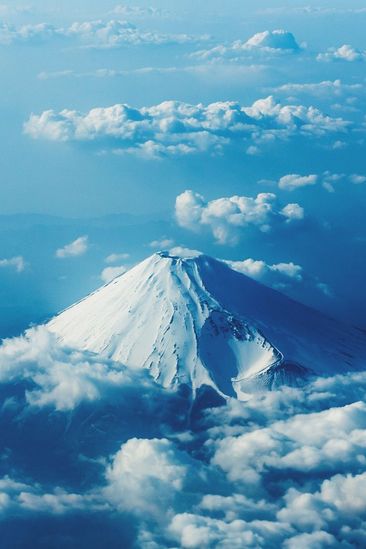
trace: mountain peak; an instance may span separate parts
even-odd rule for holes
[[[166,387],[176,387],[182,384],[190,386],[194,393],[200,386],[208,385],[222,395],[242,398],[255,387],[271,387],[280,383],[296,383],[308,374],[326,375],[362,367],[366,346],[363,334],[342,325],[233,270],[225,263],[194,251],[177,248],[156,253],[60,314],[48,323],[48,327],[65,345],[97,353],[135,369],[146,368],[157,382]]]

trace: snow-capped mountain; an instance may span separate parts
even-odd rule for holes
[[[308,374],[323,375],[342,373],[354,369],[364,369],[366,364],[366,336],[361,331],[335,321],[231,269],[227,264],[204,255],[196,254],[184,257],[161,251],[153,255],[127,272],[64,311],[47,324],[49,330],[55,333],[63,344],[102,355],[135,369],[147,368],[156,381],[169,388],[184,384],[191,386],[194,392],[203,385],[211,386],[222,395],[242,398],[255,387],[271,387],[283,383],[296,383]]]

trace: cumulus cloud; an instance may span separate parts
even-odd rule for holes
[[[89,246],[88,241],[88,236],[81,236],[76,239],[70,243],[65,245],[65,246],[56,250],[56,258],[63,259],[72,257],[76,257],[84,255],[87,251]]]
[[[298,105],[281,105],[271,96],[254,102],[250,107],[244,107],[235,102],[216,102],[206,106],[202,104],[195,105],[174,101],[167,101],[155,106],[138,109],[125,104],[119,104],[105,108],[94,108],[85,114],[67,109],[59,112],[48,110],[38,115],[33,113],[24,126],[24,132],[32,138],[63,142],[73,142],[96,143],[106,150],[111,150],[116,153],[133,153],[153,157],[165,155],[184,155],[206,151],[217,152],[230,145],[239,145],[240,147],[261,146],[276,139],[286,140],[296,135],[321,137],[329,134],[347,131],[349,123],[340,118],[332,118],[322,113],[317,108]]]
[[[160,405],[164,391],[144,376],[89,355],[60,347],[55,339],[43,329],[33,329],[23,337],[5,341],[0,348],[0,388],[18,386],[23,383],[27,403],[34,417],[39,409],[55,408],[60,415],[73,410],[72,417],[77,418],[77,409],[84,402],[95,403],[103,399],[108,403],[108,422],[113,414],[113,406],[125,399],[127,391],[134,391],[133,401],[158,402],[167,417],[158,418],[164,435],[147,437],[131,436],[121,442],[119,429],[112,449],[98,460],[101,472],[86,489],[65,489],[60,482],[43,486],[39,481],[24,481],[14,470],[11,477],[0,478],[0,513],[3,521],[9,515],[31,520],[34,514],[46,516],[96,512],[122,518],[127,512],[129,528],[137,532],[136,545],[147,547],[219,547],[304,547],[364,546],[366,539],[366,437],[366,372],[360,372],[315,379],[302,387],[290,387],[249,395],[245,403],[229,398],[222,407],[207,409],[200,417],[198,428],[195,417],[176,430],[166,426],[168,416],[183,414],[181,406],[166,409]],[[13,413],[20,417],[12,397],[2,404],[2,422],[6,416],[14,426]],[[129,414],[126,407],[122,423],[132,429],[137,419],[134,408]],[[87,475],[92,460],[84,456],[83,471]],[[73,437],[68,451],[74,451],[75,442]],[[157,413],[156,408],[151,410],[150,422]],[[76,447],[75,460],[80,459],[80,450]],[[17,421],[17,428],[21,434],[22,422]],[[65,441],[69,435],[67,428],[63,434]],[[68,413],[67,425],[72,420]],[[285,267],[289,272],[297,269]]]
[[[26,263],[23,257],[21,256],[15,256],[15,257],[4,259],[0,259],[0,269],[3,268],[8,268],[13,269],[18,273],[20,273],[24,271],[26,267]]]
[[[366,58],[366,52],[356,49],[350,45],[345,44],[337,48],[332,48],[328,49],[326,53],[321,53],[317,56],[317,60],[320,61],[330,62],[343,61],[349,62],[364,61]]]
[[[281,29],[277,30],[260,32],[254,35],[246,41],[242,41],[238,40],[228,45],[221,44],[209,49],[202,50],[194,53],[193,57],[200,59],[220,62],[229,60],[233,62],[241,61],[253,55],[264,54],[281,54],[298,52],[300,47],[292,33]]]
[[[119,276],[125,273],[128,269],[125,265],[117,265],[119,266],[115,266],[107,267],[102,270],[100,277],[101,279],[104,283],[108,283],[118,276]]]
[[[217,242],[221,244],[231,244],[236,243],[242,231],[249,227],[253,227],[266,234],[274,229],[300,221],[304,218],[304,209],[297,204],[288,204],[283,206],[279,203],[275,194],[271,193],[260,193],[256,197],[236,196],[220,198],[207,202],[204,197],[190,190],[188,190],[176,197],[175,213],[177,221],[180,226],[193,231],[198,230],[203,227],[209,228]]]
[[[162,518],[166,514],[169,507],[174,504],[187,481],[187,475],[191,475],[190,483],[199,472],[200,464],[196,463],[185,453],[178,450],[175,444],[166,439],[130,439],[117,453],[113,458],[113,462],[106,471],[106,476],[108,483],[106,490],[107,498],[111,500],[121,509]]]
[[[30,385],[25,394],[26,400],[30,406],[41,408],[51,406],[58,410],[72,410],[82,402],[96,402],[107,396],[111,397],[114,392],[128,390],[135,384],[142,389],[145,382],[145,375],[131,372],[122,366],[88,353],[83,353],[65,348],[58,344],[56,337],[43,327],[29,329],[22,337],[4,340],[0,348],[0,384],[15,383],[21,380],[26,382]]]

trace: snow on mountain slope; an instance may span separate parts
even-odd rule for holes
[[[269,387],[283,383],[294,383],[309,373],[324,375],[365,368],[366,339],[363,333],[338,323],[235,271],[222,262],[199,254],[183,258],[160,251],[52,319],[47,325],[49,330],[57,334],[62,344],[100,354],[132,368],[148,368],[155,380],[168,388],[188,383],[194,391],[204,385],[211,386],[221,394],[241,398],[254,387]]]

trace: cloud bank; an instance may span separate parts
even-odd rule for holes
[[[58,112],[48,110],[38,115],[33,113],[24,125],[24,133],[34,139],[43,139],[59,142],[79,142],[88,144],[95,143],[105,150],[111,150],[117,153],[137,153],[152,157],[164,155],[185,155],[206,151],[217,152],[226,147],[236,145],[243,149],[253,145],[259,147],[276,139],[285,140],[295,136],[312,137],[320,138],[327,135],[346,131],[349,123],[340,118],[333,118],[324,114],[316,108],[299,105],[282,105],[270,97],[255,101],[250,107],[245,107],[235,102],[218,102],[207,105],[199,104],[195,105],[174,101],[166,101],[155,106],[138,109],[125,104],[118,104],[111,107],[93,109],[85,114],[68,109]]]
[[[364,546],[366,539],[366,459],[366,373],[360,372],[315,380],[303,387],[285,387],[277,391],[254,394],[245,403],[230,399],[222,407],[206,409],[198,421],[193,419],[178,429],[168,429],[160,417],[161,435],[149,437],[133,436],[115,445],[116,449],[97,461],[102,475],[87,488],[70,489],[63,486],[62,479],[46,487],[38,480],[26,480],[13,468],[11,476],[0,477],[0,515],[3,522],[9,517],[22,517],[24,528],[30,528],[35,516],[75,516],[83,512],[100,516],[128,517],[129,528],[136,533],[135,546],[140,547],[178,546],[186,548],[243,547],[311,547]],[[108,402],[108,413],[132,391],[134,402],[162,402],[155,391],[162,391],[144,376],[80,352],[64,349],[43,329],[33,329],[24,337],[6,341],[0,349],[1,389],[25,382],[26,408],[19,409],[19,396],[8,398],[2,406],[2,421],[7,418],[33,416],[54,409],[77,418],[77,410],[85,403]],[[118,425],[125,423],[131,428],[138,418],[126,406]],[[84,456],[82,464],[84,473],[96,462]],[[182,407],[166,409],[166,415],[182,414]],[[151,408],[150,414],[157,414],[157,409]]]
[[[34,43],[54,40],[73,41],[82,46],[97,48],[117,48],[129,46],[157,45],[197,43],[207,40],[208,36],[193,36],[186,34],[164,34],[157,32],[144,31],[140,30],[134,25],[126,21],[117,19],[112,19],[108,21],[99,20],[76,22],[67,27],[58,27],[46,23],[30,24],[17,27],[6,23],[0,24],[0,45],[8,46],[14,43]]]

